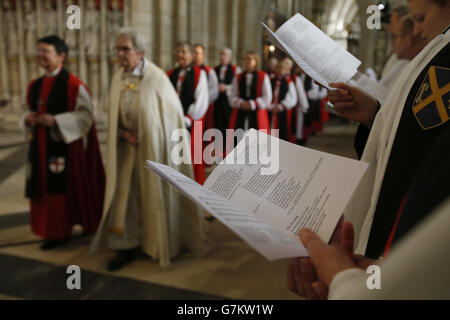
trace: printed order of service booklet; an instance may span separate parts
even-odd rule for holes
[[[361,62],[338,43],[332,39],[299,13],[297,13],[281,26],[275,33],[266,25],[262,21],[261,23],[268,33],[271,42],[290,56],[303,70],[307,74],[316,81],[328,89],[333,89],[327,84],[338,82],[346,82],[352,78],[356,73]]]
[[[212,172],[203,186],[166,165],[147,160],[146,167],[153,171],[186,196],[191,199],[229,228],[267,259],[272,261],[285,258],[307,256],[307,252],[298,238],[298,231],[305,226],[316,232],[323,241],[328,242],[346,206],[368,167],[367,163],[310,149],[293,144],[251,128],[231,152]]]

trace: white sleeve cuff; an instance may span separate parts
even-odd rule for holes
[[[328,299],[331,300],[353,299],[356,298],[352,295],[357,291],[361,291],[359,289],[366,285],[367,275],[362,269],[356,268],[352,268],[340,272],[336,274],[331,283],[329,288]],[[356,280],[358,282],[358,286],[356,288],[354,285]],[[352,293],[348,291],[351,289]]]
[[[190,128],[192,124],[192,122],[190,118],[186,116],[185,117],[185,123],[187,128]]]

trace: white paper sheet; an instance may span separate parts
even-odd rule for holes
[[[168,167],[149,161],[148,166],[180,191],[203,207],[269,260],[308,255],[297,236],[299,230],[304,227],[308,227],[317,233],[323,241],[328,242],[345,207],[367,168],[369,164],[358,161],[313,150],[289,143],[255,130],[251,129],[232,152],[214,170],[202,186]]]
[[[312,78],[325,87],[331,90],[328,84],[334,82],[346,82],[354,76],[361,62],[318,28],[312,23],[298,13],[284,23],[274,34],[264,23],[261,23],[269,33],[271,41],[278,47],[293,58],[296,63]]]
[[[197,203],[204,209],[210,213],[229,228],[269,261],[286,258],[294,257],[307,256],[307,252],[301,243],[297,240],[291,239],[272,227],[264,223],[249,212],[236,206],[230,201],[225,199],[207,188],[188,178],[172,168],[165,165],[147,160],[147,167],[154,171],[183,194]]]

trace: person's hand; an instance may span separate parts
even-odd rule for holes
[[[49,114],[45,113],[47,114],[42,114],[37,117],[37,119],[36,123],[39,125],[46,127],[53,127],[55,124],[56,123],[54,118],[53,115]]]
[[[361,255],[354,255],[354,259],[353,259],[358,268],[365,270],[371,265],[375,265],[380,263],[380,261],[375,259],[371,259]]]
[[[131,145],[133,146],[138,144],[139,142],[139,138],[137,133],[135,133],[128,131],[124,131],[123,134],[124,139]]]
[[[302,229],[299,234],[300,239],[305,247],[308,251],[312,264],[314,267],[318,280],[328,288],[336,274],[345,270],[358,267],[345,249],[325,244],[315,233],[308,229]]]
[[[331,90],[328,92],[329,102],[333,104],[336,111],[343,117],[360,123],[366,126],[371,126],[375,118],[378,107],[378,101],[371,96],[360,89],[349,85],[345,83],[329,83],[330,87],[337,88],[337,90]]]
[[[29,112],[25,118],[25,125],[27,125],[29,127],[34,127],[37,123],[38,118],[37,117],[37,113],[35,112]]]
[[[243,110],[248,111],[246,110],[251,110],[251,103],[248,101],[243,101],[242,103],[241,101],[240,108]]]
[[[326,299],[328,293],[328,289],[325,284],[317,280],[316,274],[312,263],[310,258],[295,258],[290,261],[288,266],[287,279],[287,286],[290,291],[298,295],[306,298],[312,300],[321,300]]]
[[[304,297],[308,299],[326,299],[328,292],[327,286],[323,282],[318,281],[315,270],[310,258],[297,258],[291,260],[288,268],[287,281],[287,286],[290,291],[296,294]],[[342,216],[333,233],[333,234],[329,244],[335,247],[344,250],[349,257],[353,258],[353,250],[354,232],[352,224],[348,222],[344,223],[344,219]]]
[[[219,91],[220,93],[224,93],[227,92],[227,85],[223,84],[225,83],[220,83],[219,86]]]

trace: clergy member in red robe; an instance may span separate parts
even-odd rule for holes
[[[221,131],[223,137],[225,138],[232,110],[229,104],[227,92],[230,90],[234,78],[242,72],[241,67],[231,64],[232,54],[232,50],[226,46],[219,51],[219,61],[220,63],[215,69],[219,83],[219,94],[217,99],[214,104],[214,127]]]
[[[258,70],[259,60],[259,56],[255,53],[251,51],[246,53],[244,63],[245,71],[234,78],[229,97],[230,104],[233,109],[229,123],[229,129],[242,129],[245,131],[251,128],[261,130],[265,130],[268,134],[270,129],[268,112],[272,99],[272,93],[270,79],[266,72]]]
[[[29,135],[29,147],[27,169],[26,196],[30,199],[30,219],[32,231],[44,239],[43,250],[50,249],[67,243],[74,224],[81,224],[85,233],[94,233],[101,218],[104,193],[105,177],[92,111],[92,105],[88,89],[77,77],[66,70],[63,65],[68,53],[68,48],[64,41],[56,36],[49,36],[37,40],[37,62],[46,70],[46,75],[32,81],[28,86],[27,97],[29,111],[24,115],[22,123],[27,127]]]
[[[289,67],[285,61],[281,60],[277,65],[275,74],[271,81],[273,96],[272,103],[269,109],[269,113],[271,128],[272,129],[278,130],[278,137],[283,140],[293,142],[292,138],[293,126],[293,110],[297,103],[296,87],[290,76],[290,72]]]
[[[176,60],[180,67],[168,71],[168,75],[171,82],[178,94],[182,104],[185,116],[186,127],[190,129],[191,135],[191,152],[195,179],[198,183],[203,184],[205,180],[203,157],[203,142],[204,120],[209,105],[208,82],[206,72],[200,67],[193,64],[192,51],[191,45],[187,42],[182,42],[176,45]]]
[[[206,54],[205,51],[205,47],[201,44],[195,44],[193,52],[193,63],[198,66],[202,68],[206,73],[208,82],[208,87],[209,103],[208,110],[205,116],[205,129],[215,128],[214,121],[214,103],[218,97],[219,93],[219,84],[218,79],[216,73],[214,69],[205,64],[205,58]]]

